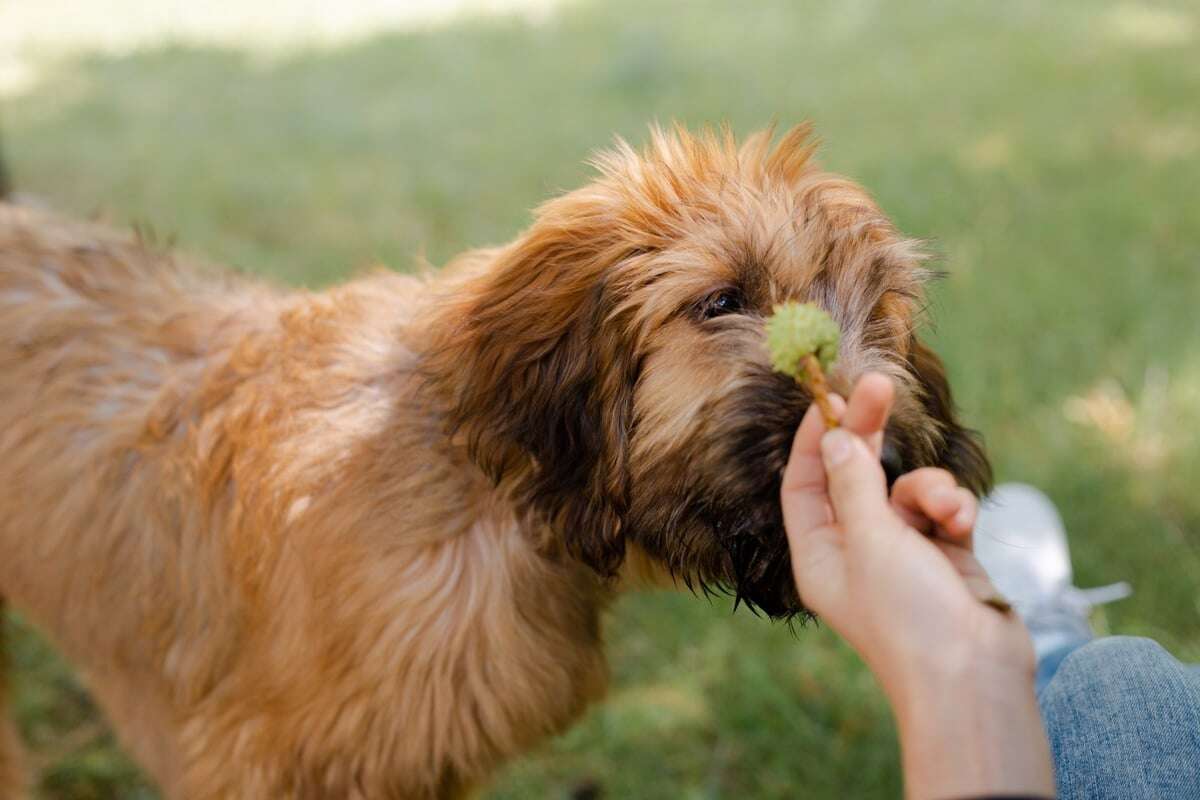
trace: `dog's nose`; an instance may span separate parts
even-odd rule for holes
[[[891,440],[885,437],[881,452],[880,460],[885,472],[889,489],[904,472],[903,459],[898,448]]]

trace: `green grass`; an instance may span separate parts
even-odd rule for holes
[[[1129,579],[1137,594],[1103,611],[1096,622],[1107,631],[1154,636],[1181,658],[1200,661],[1200,295],[1200,46],[1200,15],[1192,3],[1118,4],[1084,0],[920,4],[597,0],[571,3],[537,25],[514,18],[480,19],[267,57],[246,50],[177,46],[117,56],[75,54],[39,62],[39,81],[1,106],[0,128],[17,185],[61,208],[150,224],[192,251],[296,284],[324,285],[377,260],[405,270],[419,252],[437,263],[465,247],[509,239],[541,198],[587,179],[583,159],[617,133],[641,141],[648,120],[723,121],[744,133],[767,122],[813,119],[824,141],[822,160],[867,185],[905,231],[932,240],[948,273],[930,305],[936,346],[945,356],[967,417],[985,432],[1001,479],[1033,481],[1057,499],[1070,529],[1079,585]],[[600,780],[612,798],[894,797],[899,791],[897,748],[887,708],[863,665],[826,629],[789,630],[693,597],[658,594],[625,598],[608,623],[615,684],[611,699],[571,732],[505,770],[493,798],[560,797],[586,777]],[[45,798],[149,797],[60,663],[27,630],[17,628],[19,716],[42,766]]]

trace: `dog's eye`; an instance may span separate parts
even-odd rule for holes
[[[731,291],[726,291],[713,296],[704,306],[703,315],[706,320],[722,315],[738,313],[743,309],[743,302],[741,297],[738,293]]]

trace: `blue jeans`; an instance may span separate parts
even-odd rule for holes
[[[1167,800],[1200,798],[1200,668],[1183,665],[1151,639],[1111,636],[1048,654],[1039,665],[1039,701],[1053,756],[1058,794],[1064,800],[1103,798]]]

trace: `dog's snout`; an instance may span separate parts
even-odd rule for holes
[[[904,472],[903,458],[898,447],[889,438],[885,438],[882,448],[880,458],[887,480],[889,489]]]

